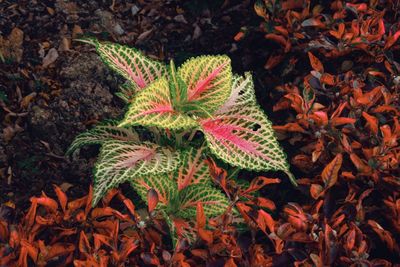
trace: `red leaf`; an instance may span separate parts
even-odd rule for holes
[[[372,220],[368,220],[368,223],[372,228],[378,235],[382,241],[386,243],[386,244],[390,250],[393,250],[395,245],[395,242],[390,232],[382,228],[383,227],[376,222],[377,221]]]
[[[66,255],[74,251],[75,250],[75,246],[73,244],[67,243],[58,243],[54,244],[49,247],[46,255],[44,255],[44,260],[47,261],[56,257]]]
[[[305,213],[304,212],[303,210],[298,204],[294,203],[290,203],[284,207],[284,212],[287,214],[289,223],[295,228],[299,230],[304,231],[308,228],[309,219],[309,215]]]
[[[392,35],[387,38],[386,43],[384,47],[385,50],[388,49],[395,44],[395,42],[399,39],[400,35],[400,30],[398,31],[393,35]]]
[[[111,247],[110,241],[111,237],[99,234],[94,233],[93,236],[94,241],[94,245],[95,251],[98,251],[103,244],[108,246]]]
[[[344,23],[340,23],[337,31],[332,30],[328,32],[337,39],[340,40],[342,37],[345,31],[345,25]]]
[[[338,173],[341,167],[342,163],[342,154],[338,154],[324,169],[321,175],[323,180],[325,184],[325,188],[329,188],[333,186],[336,182],[338,177]]]
[[[315,199],[319,199],[318,198],[323,195],[324,190],[322,186],[318,184],[312,184],[310,188],[310,192],[311,196]]]
[[[205,216],[203,207],[201,202],[198,202],[197,204],[196,213],[196,217],[197,227],[200,228],[204,228],[206,224],[206,218]]]
[[[38,249],[26,240],[21,240],[21,246],[26,249],[27,253],[33,261],[35,263],[36,263],[38,255]]]
[[[261,176],[259,176],[252,180],[253,181],[249,184],[251,185],[246,190],[241,193],[244,194],[248,194],[259,190],[263,187],[270,184],[276,184],[281,182],[281,180],[277,178],[269,178]]]
[[[157,191],[155,189],[151,188],[147,193],[148,209],[149,213],[150,213],[154,210],[157,205],[159,201],[159,199]]]
[[[60,204],[63,211],[64,212],[66,211],[66,207],[68,200],[68,199],[66,195],[57,185],[53,185],[54,189]]]
[[[56,201],[46,196],[44,192],[42,192],[42,196],[37,198],[36,199],[38,204],[44,206],[50,210],[55,213],[57,211],[58,207],[58,205]]]
[[[206,230],[202,228],[199,228],[198,230],[198,234],[201,239],[205,241],[206,241],[207,244],[210,245],[213,243],[213,231],[209,230]]]
[[[334,86],[336,83],[336,77],[328,73],[323,73],[319,79],[322,84],[326,84],[332,86]]]
[[[256,220],[258,225],[263,232],[268,235],[268,232],[266,231],[267,227],[270,232],[275,232],[275,222],[270,214],[261,209],[258,211],[258,215]]]
[[[382,134],[383,138],[384,144],[389,147],[393,147],[397,145],[397,138],[396,134],[393,134],[389,125],[384,125],[380,127],[380,130]]]
[[[8,240],[9,233],[8,229],[8,225],[6,221],[0,220],[0,240]]]
[[[320,60],[310,52],[308,52],[308,56],[312,67],[314,70],[319,72],[322,73],[324,72],[324,67]]]
[[[135,215],[135,207],[132,201],[124,196],[122,193],[118,192],[118,195],[117,195],[119,199],[123,202],[126,207],[131,214],[131,215]]]
[[[91,253],[91,247],[88,239],[86,235],[82,230],[80,233],[79,239],[79,243],[78,248],[79,246],[79,251],[85,255]]]
[[[367,122],[367,125],[370,129],[373,134],[376,135],[378,134],[378,119],[375,117],[365,112],[362,112],[362,116],[364,117]]]
[[[287,124],[280,126],[277,125],[273,126],[273,128],[275,131],[279,131],[294,132],[306,133],[306,129],[305,131],[298,123],[287,123]]]
[[[354,124],[356,121],[357,120],[353,118],[341,117],[335,117],[330,120],[331,125],[335,127],[340,125],[347,124]]]
[[[32,202],[32,203],[30,208],[28,212],[25,216],[25,221],[27,222],[27,226],[30,227],[32,227],[35,221],[36,212],[37,208],[37,198],[34,197],[29,200]]]
[[[270,70],[274,68],[276,66],[283,60],[284,56],[281,54],[277,54],[279,55],[271,55],[268,59],[264,67],[266,70]]]
[[[237,266],[233,258],[231,258],[225,262],[224,267],[237,267]]]
[[[258,197],[257,200],[257,205],[260,207],[266,208],[272,211],[274,211],[276,209],[276,205],[275,204],[272,200],[262,197]]]
[[[363,174],[370,174],[372,172],[372,168],[363,162],[355,153],[351,153],[350,156],[350,158],[353,163],[357,169],[359,171]]]

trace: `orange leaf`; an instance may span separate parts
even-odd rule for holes
[[[323,73],[319,79],[322,84],[328,84],[326,85],[334,86],[336,83],[336,78],[335,76],[328,73]]]
[[[386,146],[393,147],[397,145],[397,139],[396,134],[393,134],[389,125],[384,125],[380,127],[380,130],[382,134],[384,143]]]
[[[235,263],[233,258],[228,259],[225,263],[224,266],[225,267],[237,267],[236,263]]]
[[[379,224],[376,221],[372,220],[368,220],[368,223],[372,228],[378,235],[382,241],[386,243],[386,244],[390,250],[393,250],[395,245],[395,241],[392,236],[390,232],[386,230]]]
[[[123,202],[126,207],[131,214],[131,215],[135,215],[135,207],[133,203],[130,199],[125,197],[122,193],[118,192],[118,195],[117,195],[119,199]]]
[[[58,208],[58,206],[57,202],[53,199],[46,196],[44,192],[42,192],[42,196],[37,198],[36,197],[37,201],[38,204],[46,207],[52,211],[52,212],[56,212]]]
[[[364,163],[355,153],[351,153],[350,156],[350,158],[353,163],[357,169],[359,171],[363,174],[370,174],[372,172],[372,168]]]
[[[147,193],[148,209],[150,214],[153,211],[157,205],[159,201],[159,199],[157,191],[155,189],[151,188]]]
[[[75,250],[75,246],[73,244],[67,243],[58,243],[51,245],[48,251],[47,255],[45,255],[44,260],[47,261],[56,257],[63,256],[61,255],[66,255],[74,251]]]
[[[267,227],[270,232],[275,232],[275,222],[270,214],[261,209],[258,212],[257,220],[256,220],[258,225],[263,232],[268,235],[268,232],[266,231]]]
[[[340,23],[337,31],[334,31],[332,30],[328,32],[334,37],[339,40],[341,39],[345,31],[345,27],[344,23]]]
[[[206,218],[205,216],[203,207],[201,202],[198,202],[197,204],[196,213],[196,217],[197,227],[200,228],[204,228],[206,224]]]
[[[277,54],[279,55],[271,55],[268,59],[264,67],[266,70],[270,70],[274,68],[276,66],[283,60],[284,56],[281,54]]]
[[[388,49],[395,44],[395,42],[399,39],[400,35],[400,30],[398,31],[393,35],[392,35],[387,38],[386,43],[384,47],[385,50]]]
[[[318,184],[312,184],[310,188],[310,192],[311,196],[315,199],[319,199],[318,198],[323,195],[324,190],[322,186]]]
[[[241,40],[245,37],[245,32],[241,31],[240,31],[234,36],[234,40],[237,42]]]
[[[347,179],[354,180],[356,178],[351,172],[347,172],[345,171],[341,173],[342,176]]]
[[[79,246],[79,251],[85,255],[91,253],[91,247],[88,239],[86,235],[82,230],[80,233],[79,242],[78,248]]]
[[[58,199],[60,203],[61,207],[64,213],[66,211],[66,207],[68,199],[66,195],[57,185],[53,185],[55,191]]]
[[[306,130],[301,127],[298,123],[288,123],[284,125],[277,125],[273,126],[273,128],[275,131],[279,131],[294,132],[306,133]]]
[[[34,263],[36,263],[38,255],[38,249],[27,241],[28,240],[21,240],[21,246],[25,248],[27,252],[28,255],[30,256]]]
[[[28,266],[28,261],[27,257],[28,253],[26,247],[22,247],[20,251],[20,254],[18,260],[18,264],[15,266],[26,267]]]
[[[0,220],[0,239],[3,240],[8,240],[9,231],[8,230],[8,226],[7,222],[6,222],[2,220]]]
[[[357,120],[353,118],[341,117],[335,117],[330,120],[331,125],[335,127],[338,126],[345,124],[354,124],[356,121]]]
[[[295,228],[299,230],[304,231],[308,228],[308,224],[310,220],[310,215],[306,214],[303,210],[298,204],[294,203],[289,203],[289,204],[285,206],[284,211],[287,214],[288,218],[288,222]]]
[[[206,230],[202,228],[198,228],[198,234],[201,239],[205,241],[206,241],[207,244],[211,245],[213,242],[213,232],[210,230]]]
[[[247,194],[256,191],[260,190],[263,187],[267,185],[272,184],[280,183],[281,181],[280,179],[276,178],[269,178],[261,176],[259,176],[252,180],[253,181],[249,184],[251,185],[246,190],[241,193],[243,194]]]
[[[108,236],[103,235],[94,233],[93,235],[94,243],[94,247],[97,252],[103,244],[108,246],[111,247],[110,240],[111,238]]]
[[[312,67],[314,70],[319,72],[322,73],[324,72],[324,68],[323,65],[319,59],[310,52],[308,52],[309,59]]]
[[[266,208],[272,211],[274,211],[276,209],[276,205],[275,204],[272,200],[262,197],[258,197],[257,200],[257,205],[260,207]]]
[[[212,158],[208,158],[204,161],[208,164],[210,174],[214,181],[220,185],[225,191],[226,189],[226,182],[227,172],[225,169],[218,167],[214,160]]]
[[[34,225],[36,213],[37,207],[37,198],[33,197],[30,200],[32,203],[30,208],[28,212],[25,216],[25,221],[28,223],[26,224],[30,227]]]
[[[367,122],[367,124],[373,134],[376,135],[378,134],[378,119],[375,117],[363,111],[362,114],[362,115],[365,119]]]
[[[325,188],[329,188],[333,186],[336,182],[337,181],[338,173],[341,167],[342,163],[342,154],[338,154],[324,169],[321,175],[322,179],[323,180],[325,184]]]

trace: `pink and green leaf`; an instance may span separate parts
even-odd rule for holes
[[[97,52],[105,64],[131,82],[136,85],[139,90],[143,89],[158,78],[165,76],[166,72],[166,66],[162,63],[151,59],[147,57],[141,52],[134,48],[118,44],[107,42],[99,42],[98,40],[91,38],[77,39],[79,41],[91,44],[95,46]]]
[[[212,182],[208,166],[205,161],[204,153],[205,147],[198,148],[200,149],[191,148],[188,154],[189,154],[184,163],[177,171],[175,175],[177,179],[178,186],[178,190],[180,191],[185,188],[189,185],[194,184],[211,184]]]
[[[187,102],[192,102],[200,106],[198,110],[201,114],[205,108],[210,113],[211,113],[218,109],[226,100],[229,96],[231,91],[232,75],[230,58],[226,56],[202,56],[190,59],[178,68],[178,75],[186,85],[187,89]]]
[[[179,209],[177,212],[177,217],[189,219],[196,217],[196,213],[197,203],[201,202],[204,212],[207,217],[214,217],[218,216],[222,214],[226,211],[229,206],[229,201],[227,197],[219,190],[211,186],[202,184],[193,184],[186,187],[179,192],[179,202],[180,204]]]
[[[137,144],[130,142],[113,140],[105,142],[102,147],[100,153],[99,158],[95,166],[94,177],[95,175],[94,185],[93,206],[112,188],[116,187],[121,183],[146,176],[159,175],[163,173],[169,173],[175,171],[183,162],[185,155],[179,152],[173,151],[155,144],[147,143]]]
[[[120,126],[134,125],[151,126],[172,129],[187,129],[196,127],[197,123],[189,116],[175,110],[170,95],[169,84],[167,78],[164,77],[159,79],[143,90],[138,93],[133,100],[125,117]]]
[[[201,129],[204,133],[211,152],[229,164],[246,169],[259,171],[272,170],[281,170],[285,172],[292,178],[286,158],[286,156],[280,146],[274,134],[271,123],[256,102],[252,78],[249,73],[244,77],[234,76],[232,94],[228,99],[215,114],[214,118],[204,119],[200,120]]]

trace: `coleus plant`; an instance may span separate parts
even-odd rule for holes
[[[144,56],[139,50],[125,46],[87,38],[78,40],[94,45],[103,62],[127,80],[118,95],[130,105],[122,121],[108,121],[78,136],[66,153],[70,153],[86,144],[101,144],[100,154],[94,170],[94,182],[93,207],[111,189],[124,182],[129,182],[141,198],[153,209],[165,217],[171,229],[175,233],[176,222],[183,219],[189,221],[195,219],[197,203],[201,203],[205,216],[213,217],[223,214],[229,206],[229,199],[213,183],[205,159],[212,155],[237,168],[259,171],[274,170],[284,171],[290,178],[292,183],[296,183],[287,163],[286,156],[275,138],[271,123],[257,103],[251,74],[247,73],[243,76],[232,74],[230,58],[224,55],[195,57],[188,60],[177,69],[173,61],[167,65]],[[197,134],[202,131],[204,138]]]

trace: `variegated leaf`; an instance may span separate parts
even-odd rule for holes
[[[175,110],[174,109],[170,96],[169,84],[167,78],[161,78],[159,79],[137,94],[131,104],[129,109],[120,125],[121,126],[131,125],[154,126],[171,129],[189,129],[197,126],[197,122],[189,116]]]
[[[152,82],[166,74],[166,67],[163,63],[152,60],[144,55],[143,53],[134,48],[114,43],[106,42],[100,42],[93,38],[77,39],[79,41],[91,44],[95,46],[96,50],[105,64],[128,80],[137,85],[141,90]]]
[[[197,203],[201,202],[203,206],[204,212],[207,217],[213,217],[218,216],[225,212],[229,205],[229,202],[226,196],[219,190],[213,187],[208,185],[198,184],[194,184],[186,187],[179,192],[179,200],[180,204],[179,209],[176,216],[189,219],[196,217],[196,211]]]
[[[178,170],[175,175],[177,179],[178,187],[179,191],[192,184],[212,184],[211,176],[210,175],[208,166],[205,161],[204,153],[205,147],[201,147],[200,149],[191,148],[189,151],[189,154],[184,163]]]
[[[120,92],[114,93],[119,97],[126,103],[130,103],[135,95],[139,90],[138,86],[128,81],[129,82],[126,82],[120,86]]]
[[[119,122],[112,120],[108,120],[97,126],[96,127],[78,135],[68,149],[66,153],[67,155],[72,153],[77,149],[85,145],[101,144],[106,141],[113,140],[129,141],[140,142],[139,137],[137,133],[132,129],[123,128],[117,126]]]
[[[130,180],[132,186],[141,198],[143,201],[147,203],[147,193],[150,189],[154,189],[157,193],[159,198],[159,201],[156,207],[158,209],[163,209],[165,210],[167,206],[174,202],[177,198],[178,192],[176,183],[172,177],[166,174],[160,175],[155,174],[155,175],[144,176],[135,178]]]
[[[229,56],[201,56],[190,59],[178,68],[178,74],[179,76],[187,86],[187,102],[195,104],[191,107],[191,111],[197,114],[204,114],[205,109],[210,115],[223,104],[229,96],[232,88],[232,77],[231,62]]]
[[[94,177],[95,175],[94,186],[93,207],[109,189],[116,187],[121,183],[144,176],[159,175],[163,173],[172,172],[178,168],[184,159],[185,154],[178,152],[173,152],[164,147],[149,143],[136,144],[132,142],[120,141],[108,141],[103,144],[100,153],[99,158],[95,166]]]
[[[215,113],[213,118],[201,120],[200,123],[209,147],[214,154],[223,160],[232,165],[251,170],[261,171],[266,170],[281,170],[287,173],[290,177],[291,181],[295,183],[293,175],[290,173],[285,154],[279,144],[274,134],[271,123],[256,102],[254,87],[251,75],[248,72],[245,77],[234,77],[232,94],[221,108]]]

